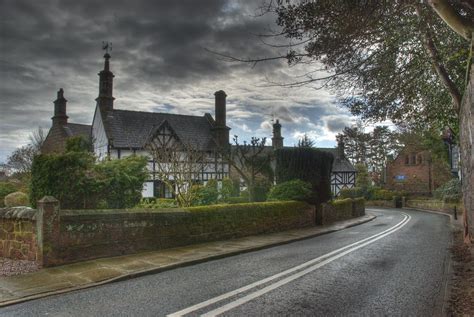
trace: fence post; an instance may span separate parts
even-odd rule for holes
[[[57,261],[58,257],[60,230],[60,216],[59,201],[55,198],[51,196],[46,196],[37,202],[38,209],[37,220],[37,235],[39,259],[40,263],[45,267],[54,265]]]

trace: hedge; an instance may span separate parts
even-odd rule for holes
[[[276,177],[277,183],[280,183],[297,179],[308,182],[312,185],[312,195],[307,201],[312,204],[317,205],[323,202],[329,201],[331,197],[330,178],[334,156],[330,153],[311,148],[284,148],[276,151]]]
[[[312,191],[311,193],[312,186],[309,182],[305,182],[298,179],[290,181],[281,183],[271,188],[268,196],[268,200],[273,201],[277,200],[284,201],[293,200],[304,201],[311,197]]]
[[[14,185],[10,183],[6,182],[0,182],[0,207],[3,207],[4,205],[4,199],[7,195],[16,191],[17,191],[17,187]]]
[[[248,197],[244,197],[240,196],[238,197],[228,197],[226,201],[229,204],[237,204],[248,203],[249,201]]]
[[[28,195],[22,192],[15,192],[8,194],[4,199],[4,203],[5,207],[30,206],[29,205]]]
[[[236,212],[238,213],[251,212],[256,214],[261,213],[263,214],[269,212],[296,212],[294,211],[310,208],[310,205],[305,202],[297,201],[276,201],[272,202],[257,202],[251,203],[229,204],[222,204],[206,206],[188,207],[183,209],[190,212]]]

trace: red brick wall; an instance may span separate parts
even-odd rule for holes
[[[386,188],[392,190],[406,191],[410,193],[421,194],[430,194],[441,185],[448,181],[451,177],[449,170],[446,164],[432,159],[429,151],[421,151],[415,146],[407,146],[398,156],[395,160],[387,164],[386,184]],[[405,179],[398,179],[401,175]]]
[[[13,259],[34,261],[38,260],[36,229],[36,222],[34,217],[36,210],[21,208],[2,208],[0,211],[0,257],[4,257]]]
[[[41,148],[41,152],[44,154],[53,153],[60,153],[64,152],[66,144],[67,135],[63,127],[58,125],[56,125],[51,127],[47,136]]]
[[[60,210],[60,240],[54,265],[76,262],[89,259],[135,253],[143,251],[156,250],[212,241],[231,239],[246,236],[295,229],[314,225],[315,217],[315,208],[302,202],[273,202],[271,203],[245,204],[249,208],[241,208],[237,205],[225,205],[213,211],[199,211],[191,212],[185,211],[121,210]],[[271,207],[276,204],[282,204],[283,208],[275,210]]]

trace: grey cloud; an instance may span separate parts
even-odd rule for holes
[[[347,117],[339,117],[334,118],[331,118],[326,121],[326,125],[329,131],[334,132],[341,132],[344,128],[345,127],[350,125],[350,122]]]
[[[244,58],[273,55],[271,49],[259,42],[255,34],[265,33],[267,28],[274,26],[274,16],[252,17],[260,1],[208,0],[153,1],[139,0],[96,1],[92,0],[46,0],[38,1],[16,0],[0,0],[0,96],[0,139],[2,143],[1,162],[5,157],[5,151],[27,142],[27,137],[38,125],[49,128],[56,91],[62,87],[68,100],[68,113],[72,122],[91,123],[98,89],[98,71],[104,66],[100,44],[104,40],[113,42],[111,66],[115,74],[114,91],[117,107],[126,109],[172,111],[179,113],[192,113],[197,109],[213,113],[213,91],[223,89],[229,93],[229,118],[243,127],[244,122],[253,133],[259,132],[261,122],[271,120],[271,114],[280,119],[288,131],[301,124],[301,118],[308,118],[309,122],[317,122],[322,115],[332,114],[320,105],[318,92],[298,93],[290,103],[286,96],[292,93],[277,88],[260,88],[266,76],[277,80],[284,62],[262,63],[253,68],[244,63],[230,63],[223,60],[209,50]],[[235,127],[231,133],[250,134]]]

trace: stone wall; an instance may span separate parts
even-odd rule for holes
[[[349,197],[348,199],[336,200],[332,202],[328,203],[323,203],[320,211],[318,211],[319,215],[318,214],[317,220],[318,224],[323,224],[323,225],[332,223],[336,221],[346,220],[348,219],[365,215],[365,200],[362,198],[350,199]]]
[[[61,210],[59,231],[60,235],[59,243],[56,248],[57,253],[50,259],[49,265],[57,265],[101,257],[114,256],[152,250],[164,249],[198,243],[236,238],[246,236],[312,226],[315,220],[315,210],[312,206],[299,202],[274,202],[270,203],[241,204],[235,205],[210,206],[193,211],[193,207],[188,210],[153,211],[147,210]]]
[[[366,202],[366,206],[375,207],[379,207],[394,208],[396,207],[393,200],[369,200]]]
[[[463,213],[463,209],[462,204],[458,203],[448,203],[438,200],[412,200],[408,199],[410,200],[406,200],[404,207],[411,208],[430,210],[442,212],[450,214],[454,214],[454,209],[456,206],[456,209],[459,216]]]
[[[36,226],[36,210],[23,207],[15,207],[11,208],[0,208],[0,257],[12,258],[13,259],[34,261],[38,260]]]

